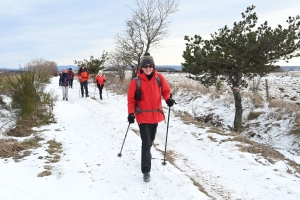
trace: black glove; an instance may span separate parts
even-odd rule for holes
[[[128,122],[131,124],[135,122],[135,117],[133,113],[130,113],[128,116]]]
[[[103,81],[106,82],[106,80]]]
[[[176,104],[175,100],[172,99],[172,94],[170,94],[170,97],[166,102],[169,108],[170,107],[171,107],[175,104]]]

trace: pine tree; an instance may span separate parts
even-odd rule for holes
[[[232,30],[226,25],[217,32],[211,35],[211,40],[204,40],[199,34],[193,37],[185,36],[186,44],[186,49],[183,53],[184,63],[182,63],[183,67],[183,71],[192,74],[191,78],[199,81],[206,86],[214,85],[219,79],[225,81],[231,85],[235,101],[236,113],[235,112],[234,129],[240,133],[242,125],[242,107],[241,98],[239,90],[241,86],[247,87],[246,83],[243,78],[252,78],[256,76],[263,76],[280,67],[275,64],[281,60],[287,61],[292,58],[300,56],[300,33],[299,29],[300,25],[299,16],[293,17],[289,17],[287,21],[289,28],[284,28],[280,25],[276,28],[272,29],[266,21],[258,27],[256,27],[258,17],[252,11],[256,8],[252,4],[242,15],[243,20],[238,22],[234,22]]]

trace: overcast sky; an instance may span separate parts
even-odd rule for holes
[[[75,60],[89,59],[92,54],[95,57],[100,57],[104,49],[107,53],[114,49],[114,37],[117,33],[121,33],[125,28],[125,20],[129,18],[132,14],[131,10],[129,6],[134,7],[134,0],[103,0],[99,1],[89,0],[25,0],[1,0],[0,13],[0,68],[17,68],[36,58],[42,58],[50,61],[54,61],[59,65],[73,65]],[[234,21],[241,21],[241,12],[244,12],[249,5],[255,5],[258,18],[258,24],[268,21],[270,25],[275,25],[281,24],[287,27],[286,20],[288,16],[295,16],[300,14],[300,4],[299,0],[226,0],[212,0],[208,1],[200,0],[181,0],[179,3],[179,11],[170,16],[171,23],[169,36],[162,41],[160,49],[152,49],[150,52],[154,58],[156,65],[180,65],[183,61],[182,54],[185,48],[185,42],[183,39],[185,35],[192,36],[196,34],[206,37],[206,39],[210,39],[210,34],[227,25],[231,28]],[[300,66],[300,59],[294,59],[287,63],[279,63],[283,65]]]

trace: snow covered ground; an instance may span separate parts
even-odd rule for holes
[[[117,156],[121,149],[128,125],[127,118],[127,104],[126,97],[108,92],[104,89],[104,98],[101,102],[96,91],[96,100],[89,98],[79,98],[79,83],[74,80],[74,89],[69,89],[69,101],[62,101],[61,88],[58,87],[58,77],[54,77],[48,87],[57,93],[58,99],[54,111],[58,123],[41,127],[37,130],[42,130],[46,141],[41,141],[42,147],[34,150],[30,156],[24,157],[21,162],[15,162],[12,158],[0,160],[0,200],[8,200],[87,199],[146,199],[199,200],[212,199],[271,200],[278,199],[296,200],[300,199],[300,175],[283,161],[278,161],[273,164],[260,155],[239,151],[238,142],[229,140],[235,136],[228,134],[226,129],[223,134],[215,134],[209,126],[198,126],[186,123],[174,113],[172,109],[179,110],[188,109],[183,100],[177,96],[177,103],[171,110],[167,148],[167,165],[162,165],[164,154],[167,125],[163,122],[159,124],[157,135],[152,151],[152,159],[151,181],[144,184],[140,170],[140,154],[141,140],[138,134],[138,128],[137,123],[130,125],[122,152],[122,157]],[[47,140],[54,140],[61,143],[63,148],[59,162],[53,163],[47,163],[47,158],[49,154],[46,150],[48,146]],[[51,165],[51,176],[37,177],[44,170],[45,165]],[[210,100],[203,98],[203,101],[194,102],[193,106],[197,108],[205,107]],[[230,108],[220,104],[219,109],[226,113]],[[94,87],[90,83],[89,88],[91,97],[94,97]],[[292,158],[299,163],[299,155]],[[233,112],[228,118],[232,119]],[[168,108],[164,107],[167,114]]]

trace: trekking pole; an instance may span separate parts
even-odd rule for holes
[[[79,99],[80,97],[80,93],[81,87],[80,80],[78,78],[79,88]]]
[[[106,86],[105,89],[107,92],[107,98],[109,99],[108,95],[108,91]],[[103,87],[105,86],[104,84]]]
[[[165,160],[166,158],[166,154],[167,140],[168,134],[169,122],[170,112],[170,108],[169,106],[168,114],[167,127],[166,136],[165,145],[164,160],[162,163],[164,165],[166,165],[167,164]]]
[[[96,85],[95,84],[94,95],[94,99],[95,97]]]
[[[108,90],[106,88],[107,94],[108,99],[109,99],[108,94]]]
[[[121,157],[123,155],[121,154],[125,140],[130,126],[130,122],[128,125],[128,126],[125,136],[123,143],[121,148],[120,153],[116,154],[119,156],[117,157]]]

